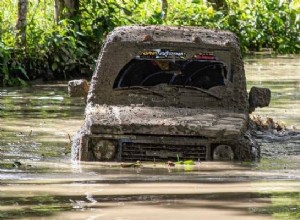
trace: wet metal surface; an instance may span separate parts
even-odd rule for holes
[[[83,99],[71,99],[67,97],[67,87],[63,85],[46,85],[22,89],[0,88],[0,219],[114,219],[118,220],[133,219],[200,219],[238,219],[300,219],[300,173],[299,138],[287,136],[284,140],[272,135],[261,137],[263,159],[258,163],[236,163],[198,162],[194,165],[178,165],[172,167],[156,162],[143,163],[143,168],[121,168],[119,163],[71,163],[70,158],[70,138],[82,124],[85,104]],[[246,70],[249,86],[266,86],[272,90],[271,108],[259,109],[254,112],[288,122],[288,126],[300,127],[300,89],[299,84],[300,58],[292,58],[262,59],[250,58],[246,59]]]

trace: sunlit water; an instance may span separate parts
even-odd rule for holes
[[[70,158],[70,138],[82,124],[85,102],[81,99],[69,99],[65,85],[41,85],[23,89],[0,88],[0,219],[114,219],[118,220],[137,219],[227,219],[300,219],[300,157],[297,151],[300,147],[298,137],[278,140],[272,136],[260,141],[262,145],[263,157],[260,163],[228,163],[204,162],[194,165],[169,167],[164,164],[145,163],[143,168],[121,168],[119,163],[71,163]],[[249,58],[245,60],[248,86],[266,86],[271,88],[273,98],[270,108],[259,109],[254,113],[285,121],[289,127],[300,128],[300,57],[282,57],[280,58]]]

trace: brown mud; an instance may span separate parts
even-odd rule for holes
[[[263,145],[261,162],[245,163],[196,162],[196,165],[178,165],[171,167],[163,163],[142,163],[144,168],[122,168],[119,163],[106,163],[88,162],[72,163],[70,159],[70,137],[74,134],[82,123],[85,104],[83,99],[68,99],[66,85],[42,85],[24,89],[0,89],[0,106],[1,110],[0,127],[0,219],[124,219],[200,219],[288,219],[300,219],[299,193],[300,187],[299,136],[293,135],[281,136],[262,132],[258,142]],[[271,88],[273,96],[270,108],[256,109],[255,114],[286,122],[286,128],[300,128],[299,75],[299,57],[280,58],[246,58],[246,73],[250,86],[262,85]]]

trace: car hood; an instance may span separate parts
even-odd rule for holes
[[[161,135],[198,136],[210,137],[235,136],[241,135],[242,132],[246,131],[248,118],[247,114],[228,111],[207,109],[189,109],[191,108],[159,107],[115,106],[99,105],[101,106],[87,107],[86,112],[86,125],[92,134],[120,134]]]

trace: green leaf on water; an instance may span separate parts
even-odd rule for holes
[[[186,160],[182,163],[185,165],[195,165],[195,162],[192,160]]]
[[[185,161],[180,161],[176,162],[176,164],[187,165],[195,165],[195,162],[192,160],[183,160]]]

